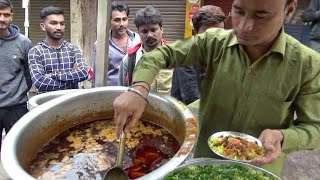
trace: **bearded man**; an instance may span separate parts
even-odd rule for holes
[[[155,8],[151,6],[148,6],[136,12],[134,19],[134,23],[138,29],[138,33],[141,39],[141,43],[138,44],[132,48],[128,49],[128,54],[124,57],[120,66],[119,74],[119,78],[118,85],[123,86],[128,86],[132,85],[132,77],[135,66],[144,54],[153,50],[160,46],[168,43],[169,42],[162,38],[163,32],[162,22],[162,18],[160,12]],[[172,79],[173,69],[162,69],[158,74],[151,86],[151,90],[155,91],[159,93],[166,94],[170,95],[172,83]]]
[[[121,62],[123,58],[127,53],[128,49],[133,47],[140,42],[140,38],[138,34],[128,29],[129,23],[129,17],[130,9],[127,4],[121,1],[113,1],[111,5],[110,27],[109,36],[109,48],[108,59],[106,63],[108,63],[108,69],[107,75],[105,78],[105,85],[112,86],[116,86],[118,83],[118,74]],[[96,57],[96,53],[97,43],[96,41],[93,48],[94,64],[94,70],[95,72],[97,62]],[[93,87],[95,87],[95,80],[93,77]]]
[[[82,53],[79,47],[63,39],[63,35],[65,30],[65,24],[63,10],[57,7],[51,6],[44,8],[40,14],[42,21],[40,24],[41,29],[46,33],[46,39],[40,42],[30,50],[28,55],[30,72],[32,77],[32,81],[36,88],[38,93],[42,93],[52,91],[68,89],[78,89],[78,83],[91,78],[89,71],[84,61]]]

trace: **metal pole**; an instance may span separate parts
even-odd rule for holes
[[[22,8],[24,8],[25,12],[25,18],[24,22],[25,34],[26,37],[29,37],[29,31],[28,33],[29,29],[29,0],[22,0]]]
[[[107,77],[108,65],[109,43],[110,18],[111,14],[111,0],[98,0],[98,6],[97,27],[97,44],[96,49],[95,80],[95,86],[98,87],[106,86],[107,84],[106,83],[107,79],[104,79]]]

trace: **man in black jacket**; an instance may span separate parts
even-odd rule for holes
[[[303,12],[301,17],[304,22],[308,22],[311,23],[310,32],[310,42],[309,47],[317,51],[318,52],[320,52],[320,0],[311,0],[309,5],[307,9]]]
[[[204,68],[200,67],[195,67],[189,66],[187,67],[181,67],[175,68],[173,74],[171,95],[181,101],[187,105],[195,101],[200,98],[200,94],[201,84],[205,74]],[[225,14],[220,7],[215,6],[211,5],[207,5],[200,8],[195,14],[192,19],[193,27],[193,35],[199,34],[205,32],[209,28],[224,28],[224,22],[226,18]]]

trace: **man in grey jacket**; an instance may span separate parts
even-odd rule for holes
[[[0,82],[0,130],[1,136],[4,128],[7,134],[11,128],[22,116],[28,112],[27,105],[27,99],[28,101],[27,93],[31,87],[32,83],[29,71],[28,64],[28,57],[27,59],[28,52],[32,45],[30,40],[21,34],[19,32],[19,28],[16,26],[11,24],[13,17],[13,8],[11,2],[8,0],[0,0],[0,70],[1,75]],[[1,138],[0,139],[0,148],[1,146]]]
[[[311,0],[307,9],[303,12],[301,16],[303,21],[305,22],[309,22],[311,23],[310,32],[310,47],[318,52],[320,52],[320,0]]]
[[[127,4],[121,1],[113,1],[111,5],[110,27],[109,36],[109,45],[108,62],[107,60],[108,66],[107,75],[105,84],[109,86],[116,86],[117,82],[119,69],[122,59],[126,54],[128,49],[134,46],[140,42],[140,38],[138,34],[128,29],[129,23],[129,17],[130,9]],[[95,41],[93,49],[94,71],[96,71],[96,66],[97,62],[96,55],[97,42]],[[93,77],[93,87],[95,87],[95,80]]]

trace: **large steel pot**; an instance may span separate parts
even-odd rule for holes
[[[66,95],[64,95],[44,103],[30,111],[17,122],[7,135],[3,143],[2,148],[1,157],[4,168],[11,178],[19,180],[33,180],[34,178],[28,174],[27,169],[31,160],[42,147],[58,134],[76,125],[101,119],[113,118],[113,100],[128,88],[122,87],[105,87],[98,88],[75,91],[71,93],[61,93]],[[191,112],[187,107],[170,96],[166,96],[150,93],[148,98],[150,103],[141,117],[143,119],[156,123],[168,129],[182,145],[179,150],[170,161],[152,172],[138,179],[157,179],[176,167],[187,157],[195,144],[199,130],[197,122]]]

